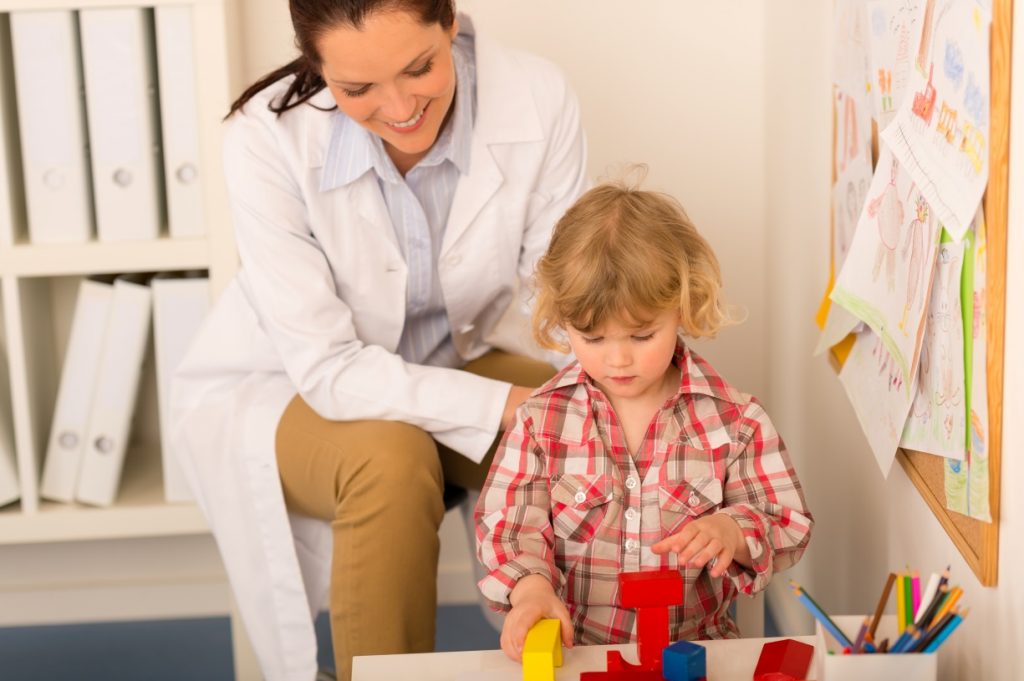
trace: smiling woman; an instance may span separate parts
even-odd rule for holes
[[[428,651],[433,647],[442,491],[445,483],[478,490],[487,474],[498,436],[527,395],[555,372],[540,347],[523,343],[528,280],[558,218],[587,187],[585,145],[576,98],[559,70],[544,60],[500,47],[476,32],[468,16],[456,16],[452,0],[290,0],[299,57],[250,86],[231,107],[225,131],[225,171],[241,264],[177,373],[172,407],[175,444],[219,547],[266,680],[310,681],[316,673],[316,648],[310,616],[329,590],[333,645],[339,679],[349,678],[352,655]]]

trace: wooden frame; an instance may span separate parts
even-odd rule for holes
[[[990,52],[991,123],[988,184],[983,201],[986,224],[987,255],[986,310],[987,391],[989,428],[988,456],[991,523],[982,522],[946,509],[943,459],[923,452],[901,449],[897,453],[897,460],[983,586],[995,586],[997,582],[1002,440],[1002,415],[1006,266],[1011,75],[1012,0],[993,0]],[[846,353],[841,351],[831,353],[838,366]],[[849,338],[844,349],[849,351]]]

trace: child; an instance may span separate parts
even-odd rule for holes
[[[617,607],[618,573],[678,566],[685,580],[684,604],[670,609],[671,640],[737,637],[739,632],[728,610],[738,591],[750,594],[763,590],[774,573],[795,564],[807,546],[812,520],[783,443],[759,402],[729,386],[680,336],[711,337],[728,320],[719,296],[721,282],[717,258],[676,202],[664,195],[608,183],[584,194],[556,225],[548,251],[538,264],[534,335],[543,346],[567,349],[554,338],[564,333],[576,359],[523,403],[497,452],[476,510],[478,554],[489,574],[480,582],[481,591],[496,609],[507,611],[500,642],[507,655],[519,661],[527,630],[542,617],[561,619],[564,645],[621,643],[635,636],[635,612]]]

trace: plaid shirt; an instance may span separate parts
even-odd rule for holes
[[[476,509],[477,554],[489,573],[478,585],[494,609],[509,610],[509,594],[519,579],[532,573],[546,576],[569,607],[578,644],[620,643],[631,640],[635,631],[635,611],[618,607],[617,577],[620,572],[676,567],[676,554],[656,555],[649,548],[659,540],[682,530],[693,519],[715,513],[728,514],[741,528],[754,563],[750,570],[734,562],[723,577],[714,580],[706,569],[680,568],[684,578],[684,604],[670,609],[671,640],[737,637],[739,632],[728,610],[738,590],[751,595],[764,588],[775,571],[792,566],[806,549],[813,521],[783,443],[759,402],[728,385],[711,366],[679,340],[673,362],[682,370],[679,391],[662,405],[636,454],[630,456],[621,426],[608,400],[575,361],[532,395],[518,411],[516,425],[503,437]]]

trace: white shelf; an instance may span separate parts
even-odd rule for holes
[[[41,277],[130,272],[207,269],[210,262],[210,246],[206,237],[195,239],[174,239],[166,238],[144,242],[91,242],[84,244],[38,245],[24,244],[0,250],[0,274],[28,277]]]
[[[0,511],[0,545],[66,542],[202,534],[208,533],[209,529],[199,509],[192,503],[168,503],[164,502],[160,458],[137,449],[129,451],[121,488],[115,505],[108,508],[99,508],[82,505],[41,501],[37,513],[23,513],[18,503]]]

